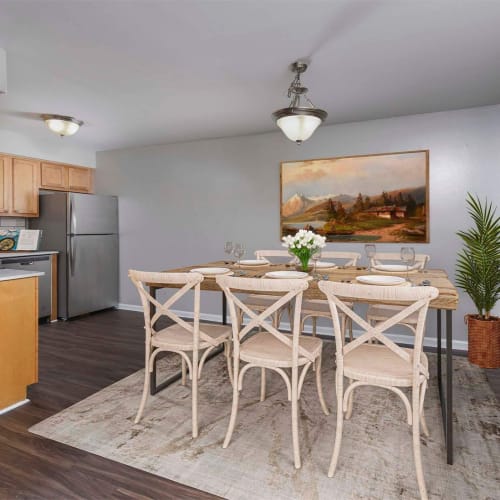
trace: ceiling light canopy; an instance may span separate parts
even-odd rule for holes
[[[328,115],[326,111],[315,107],[307,96],[308,88],[302,86],[300,79],[301,73],[305,72],[308,64],[298,61],[291,65],[291,69],[296,75],[288,90],[288,96],[291,100],[289,106],[278,110],[272,114],[278,126],[283,132],[287,138],[299,144],[311,137],[311,136],[320,124],[325,120]],[[304,100],[306,105],[302,105],[301,100]]]
[[[57,134],[61,136],[70,136],[76,133],[79,129],[82,124],[83,126],[83,121],[81,121],[69,116],[58,115],[52,114],[45,114],[41,116],[45,122],[50,130]]]

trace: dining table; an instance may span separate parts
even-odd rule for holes
[[[356,283],[359,276],[396,274],[405,278],[408,284],[414,286],[432,286],[438,289],[439,293],[438,297],[430,302],[429,308],[436,311],[437,331],[436,349],[437,353],[436,369],[446,450],[447,463],[453,465],[453,355],[452,351],[453,329],[452,314],[458,307],[458,291],[444,270],[435,269],[412,270],[407,273],[381,273],[362,266],[334,266],[319,268],[308,275],[309,286],[303,293],[303,299],[326,299],[318,286],[318,281],[323,280],[352,283]],[[226,273],[241,277],[269,279],[266,275],[270,272],[295,270],[295,265],[290,263],[267,263],[260,265],[246,265],[231,261],[225,260],[181,267],[162,271],[172,273],[183,273],[202,268],[224,268]],[[225,295],[218,286],[214,275],[205,277],[201,284],[202,291],[222,292],[222,311],[221,320],[223,324],[227,324],[227,304]],[[180,378],[180,372],[157,385],[156,361],[151,376],[151,394],[155,394]],[[148,282],[149,293],[156,298],[158,290],[165,288],[175,288],[175,286]],[[221,352],[220,348],[212,353],[212,357]],[[388,304],[397,304],[397,302],[384,302]]]

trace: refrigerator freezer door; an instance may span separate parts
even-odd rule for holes
[[[118,302],[118,235],[77,235],[68,237],[67,302],[67,317],[71,317],[116,306]]]
[[[77,234],[81,235],[88,234],[114,234],[118,233],[118,201],[116,196],[106,196],[70,193],[68,201],[69,205],[68,210],[68,234]]]

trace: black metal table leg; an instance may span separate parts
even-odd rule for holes
[[[442,379],[442,364],[441,360],[442,352],[442,317],[441,310],[439,309],[435,312],[437,312],[437,369],[438,387],[441,406],[442,417],[443,421],[443,428],[445,428],[445,423],[446,421],[443,388]]]
[[[157,358],[155,358],[152,371],[150,375],[150,394],[153,395],[158,392],[156,382],[156,370]],[[149,291],[150,295],[156,300],[156,294],[157,288],[150,286]],[[156,307],[152,304],[150,304],[150,318],[152,319],[156,311]]]
[[[453,373],[452,341],[452,310],[447,310],[446,313],[446,388],[446,417],[447,415],[446,429],[447,464],[453,465],[453,395],[452,391]]]
[[[227,301],[226,296],[224,292],[222,292],[222,323],[223,325],[227,325]]]

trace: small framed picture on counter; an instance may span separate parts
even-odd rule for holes
[[[20,229],[16,249],[17,250],[31,251],[38,250],[40,242],[41,230],[36,230]]]

